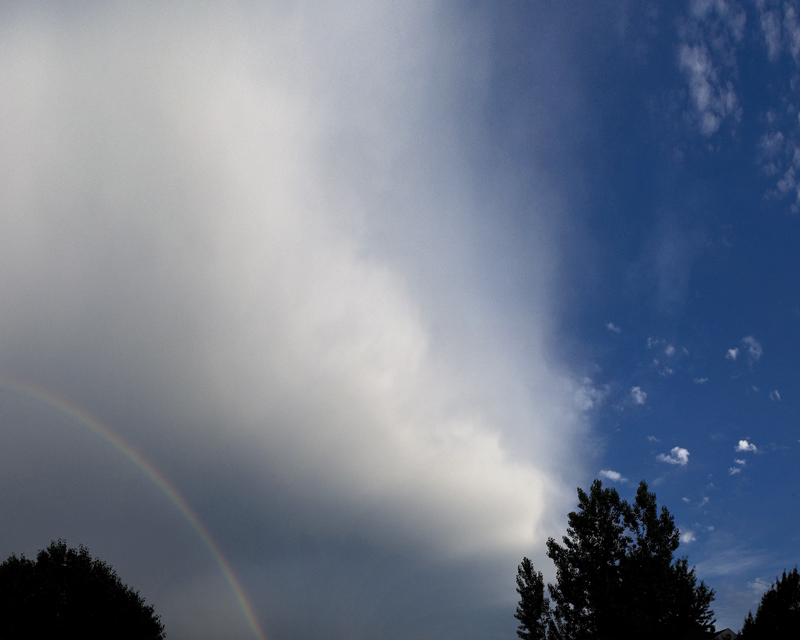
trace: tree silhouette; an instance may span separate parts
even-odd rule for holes
[[[626,637],[670,638],[701,637],[714,629],[713,611],[709,608],[715,594],[702,581],[697,584],[694,568],[689,569],[685,558],[673,560],[679,544],[679,532],[665,506],[658,512],[655,495],[649,491],[646,482],[640,483],[633,506],[621,499],[614,488],[603,488],[600,480],[595,480],[588,493],[578,488],[578,511],[569,513],[567,533],[561,545],[551,538],[547,541],[547,554],[556,566],[556,585],[547,584],[554,607],[535,589],[537,572],[523,561],[518,570],[517,583],[521,599],[516,616],[521,622],[518,634],[521,638],[547,638],[551,640],[596,640]],[[538,606],[544,613],[540,616],[526,614],[538,612]]]
[[[784,638],[795,637],[800,631],[800,576],[796,567],[789,573],[783,572],[782,577],[778,579],[763,596],[757,610],[755,618],[750,611],[745,619],[740,635],[745,640],[758,640],[770,638]]]
[[[39,552],[35,561],[13,555],[0,565],[0,640],[11,640],[38,638],[80,638],[84,640],[96,640],[111,638],[122,640],[161,640],[165,639],[164,628],[154,611],[137,592],[124,585],[111,566],[98,559],[92,559],[87,549],[82,545],[75,549],[68,548],[65,541],[58,539]]]
[[[549,608],[549,601],[544,595],[544,585],[542,573],[535,571],[531,562],[526,556],[518,567],[517,584],[517,592],[520,596],[520,601],[514,617],[521,622],[516,633],[523,640],[545,640]]]

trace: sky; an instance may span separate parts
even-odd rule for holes
[[[717,626],[736,628],[778,574],[799,562],[800,376],[800,3],[757,0],[494,2],[106,2],[55,2],[0,3],[0,535],[0,553],[31,556],[59,537],[110,563],[160,614],[170,639],[514,638],[515,574],[523,555],[554,580],[544,541],[562,536],[578,489],[599,478],[629,500],[644,479],[682,531],[679,552],[716,593]]]

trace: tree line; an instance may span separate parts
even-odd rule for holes
[[[547,555],[556,567],[556,582],[545,587],[543,576],[526,556],[518,567],[516,582],[520,598],[515,617],[519,622],[517,634],[521,640],[603,640],[634,638],[690,640],[714,636],[716,620],[711,606],[715,593],[702,580],[698,582],[694,567],[689,569],[687,559],[673,557],[679,545],[679,532],[666,506],[658,510],[655,495],[642,480],[632,504],[622,500],[615,489],[603,487],[600,480],[595,480],[588,493],[578,488],[578,510],[568,514],[568,528],[560,544],[550,537],[547,542]],[[750,613],[745,619],[739,637],[745,640],[800,636],[800,577],[796,569],[782,575],[764,595],[755,616]]]

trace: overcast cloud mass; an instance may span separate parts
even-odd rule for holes
[[[85,544],[155,605],[171,639],[256,638],[219,563],[175,501],[101,430],[120,436],[178,490],[230,563],[267,638],[514,638],[514,570],[525,554],[552,580],[544,542],[563,533],[576,490],[599,476],[628,500],[644,478],[676,517],[683,554],[717,593],[718,626],[736,628],[780,570],[796,565],[798,437],[796,428],[800,307],[796,170],[800,170],[798,8],[794,2],[581,3],[285,2],[220,3],[2,3],[0,11],[0,501],[0,553],[33,555],[55,538]]]
[[[295,3],[190,7],[145,5],[5,6],[2,22],[0,132],[0,300],[0,359],[7,382],[62,397],[96,416],[131,443],[183,492],[238,572],[268,637],[434,636],[464,606],[480,618],[474,634],[486,633],[485,610],[512,604],[514,593],[499,587],[520,558],[557,531],[580,467],[573,447],[583,428],[581,386],[549,359],[553,225],[532,204],[533,230],[522,253],[511,233],[484,218],[515,214],[514,185],[498,187],[471,122],[487,99],[487,37],[472,23],[430,3],[352,3],[324,7]],[[106,478],[108,466],[131,466],[125,458],[17,390],[4,393],[5,453],[30,467],[24,517],[5,523],[3,551],[31,554],[59,535],[106,558],[156,605],[172,638],[247,636],[237,611],[226,586],[187,526],[140,522],[161,499],[136,468],[115,470],[117,485],[137,485],[109,514],[101,505],[121,490]],[[509,269],[514,260],[526,264],[524,325],[498,310],[498,299],[518,294]],[[75,457],[85,456],[80,490],[58,486],[53,473],[75,483]],[[45,509],[42,496],[63,490],[61,515]],[[130,520],[144,537],[119,535]],[[135,569],[142,565],[167,567],[157,576]],[[14,501],[14,488],[6,482],[3,500]],[[161,503],[162,518],[180,519]],[[172,557],[183,544],[195,550]]]

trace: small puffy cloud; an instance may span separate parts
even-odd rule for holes
[[[646,403],[647,393],[642,390],[640,386],[635,386],[631,388],[630,394],[632,399],[635,404],[642,405]]]
[[[734,463],[741,466],[745,466],[746,464],[746,460],[742,459],[734,459]]]
[[[735,448],[736,452],[753,452],[753,453],[757,452],[757,448],[755,444],[749,443],[747,439],[744,439],[739,441]]]
[[[606,324],[606,328],[610,331],[614,332],[618,334],[621,333],[621,328],[613,324],[611,321]]]
[[[696,377],[692,380],[694,384],[704,384],[708,382],[708,378],[706,377]]]
[[[746,346],[749,358],[754,362],[759,360],[763,353],[763,349],[760,343],[752,336],[748,336],[742,339],[742,343]]]
[[[680,534],[680,542],[685,544],[689,544],[696,541],[696,534],[692,531],[687,531]]]
[[[698,507],[703,507],[710,502],[708,497],[704,497],[700,503],[699,503]],[[713,487],[713,483],[709,486]]]
[[[774,401],[780,401],[781,399],[780,392],[779,394],[778,390],[774,390],[770,392],[770,398]]]
[[[666,347],[664,351],[667,356],[671,357],[675,354],[676,350],[674,346],[670,344]]]
[[[611,470],[604,470],[599,471],[599,477],[615,482],[624,483],[628,481],[628,479],[623,477],[619,472]]]
[[[735,475],[741,473],[741,467],[730,467],[728,471],[729,475]]]
[[[648,441],[655,442],[660,442],[660,440],[654,436],[651,435],[647,437]]]
[[[690,501],[691,500],[687,497],[683,497],[682,500],[685,503],[689,503]]]
[[[731,348],[733,349],[728,349],[728,350],[725,357],[728,359],[735,361],[737,358],[739,354],[739,349],[737,348]]]
[[[688,463],[690,453],[687,449],[680,447],[673,447],[671,450],[669,455],[661,453],[657,456],[657,460],[675,465],[686,466]]]
[[[672,375],[675,371],[673,369],[669,367],[665,367],[659,374],[665,377]]]

